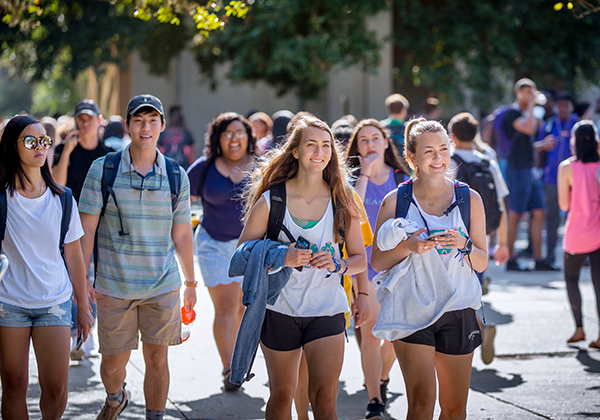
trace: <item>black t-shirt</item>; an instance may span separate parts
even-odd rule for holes
[[[66,186],[72,190],[74,198],[78,203],[87,173],[93,161],[100,157],[104,156],[108,153],[114,150],[99,142],[97,147],[92,150],[85,149],[78,144],[71,153],[68,169]],[[58,164],[64,148],[64,143],[57,146],[55,150],[53,167]]]
[[[517,169],[532,168],[534,165],[534,151],[533,144],[534,140],[533,136],[526,135],[516,130],[513,126],[515,120],[523,116],[522,110],[512,108],[512,109],[507,110],[504,116],[504,124],[507,137],[511,140],[511,147],[508,159],[508,164],[512,167]]]

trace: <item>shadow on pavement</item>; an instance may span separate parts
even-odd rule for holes
[[[483,302],[483,312],[485,316],[486,323],[489,324],[499,325],[508,324],[513,322],[513,315],[509,314],[505,314],[497,311],[494,308],[491,304],[487,302]],[[478,311],[478,314],[482,312]]]
[[[586,371],[590,373],[600,373],[600,360],[591,357],[587,350],[580,349],[577,356],[577,360],[583,365],[587,367]],[[597,351],[593,353],[597,355],[600,355]]]
[[[480,371],[473,367],[472,370],[470,388],[483,393],[492,392],[498,392],[506,388],[514,388],[524,383],[523,377],[519,374],[510,374],[512,378],[508,379],[499,375],[497,370],[493,369],[484,369]]]
[[[241,390],[237,392],[222,392],[203,399],[191,401],[181,402],[174,401],[175,405],[183,409],[184,418],[181,411],[173,410],[167,410],[166,414],[176,418],[199,419],[246,419],[258,419],[266,417],[264,411],[262,410],[267,402],[262,398],[254,398],[247,395]],[[184,409],[186,406],[190,412]]]

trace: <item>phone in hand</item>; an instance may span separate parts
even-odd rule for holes
[[[310,249],[310,242],[301,236],[299,236],[296,242],[295,248],[302,249]],[[303,267],[301,266],[297,267],[295,267],[298,271],[302,271]]]
[[[82,347],[84,340],[84,333],[83,329],[82,329],[80,334],[77,340],[76,346],[75,350],[80,350],[81,346]]]
[[[431,241],[436,239],[439,238],[450,237],[451,235],[447,233],[439,234],[441,233],[436,233],[434,234],[430,234],[425,240]]]

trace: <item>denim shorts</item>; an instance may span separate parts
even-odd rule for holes
[[[204,282],[207,287],[214,287],[220,285],[226,285],[234,282],[241,283],[242,277],[229,278],[228,274],[228,268],[231,257],[235,251],[238,239],[227,241],[217,241],[210,236],[204,228],[199,228],[196,234],[196,253]]]
[[[546,209],[544,190],[542,180],[534,177],[533,169],[529,168],[518,169],[513,168],[509,165],[506,169],[506,180],[509,191],[508,201],[510,210],[519,213],[524,213],[531,210],[540,209]]]
[[[28,327],[61,326],[66,326],[71,327],[72,320],[71,315],[71,301],[69,300],[61,304],[43,308],[29,309],[19,307],[0,302],[0,327],[13,327],[17,328]]]

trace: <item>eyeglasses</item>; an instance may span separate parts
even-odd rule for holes
[[[230,132],[232,131],[226,131],[222,133],[221,134],[220,138],[226,140],[231,140],[232,138],[241,139],[247,137],[247,132],[243,130],[239,130],[241,131]]]
[[[45,135],[47,136],[40,136],[38,139],[34,136],[26,136],[16,141],[23,141],[24,147],[29,150],[35,149],[40,145],[43,149],[48,150],[53,146],[54,140],[52,137]]]

